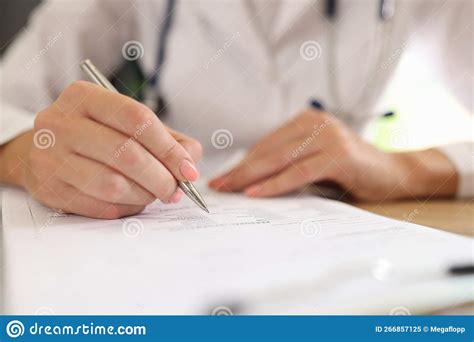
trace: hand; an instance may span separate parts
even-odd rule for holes
[[[200,176],[194,164],[201,156],[201,147],[198,142],[163,125],[153,112],[145,106],[127,97],[107,90],[88,82],[75,82],[64,90],[55,102],[37,115],[34,130],[23,135],[7,145],[2,157],[12,165],[12,160],[23,160],[15,169],[21,170],[21,176],[12,182],[27,188],[31,195],[47,206],[90,217],[113,219],[137,213],[157,198],[164,202],[179,202],[182,192],[177,187],[176,179],[194,181]]]
[[[425,151],[406,153],[386,153],[363,141],[339,120],[327,113],[314,110],[306,110],[284,125],[257,143],[237,166],[223,175],[212,180],[208,186],[220,191],[245,191],[246,195],[253,197],[264,197],[280,195],[305,188],[314,183],[328,182],[337,184],[357,200],[371,200],[396,199],[412,197],[443,196],[454,195],[457,185],[457,175],[453,165],[442,153],[434,149]]]

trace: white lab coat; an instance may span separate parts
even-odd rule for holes
[[[268,12],[277,15],[272,21],[265,20],[265,9],[260,2],[257,7],[249,6],[248,1],[232,1],[212,0],[192,1],[180,0],[175,8],[173,25],[167,40],[166,61],[161,71],[160,87],[170,109],[164,121],[172,127],[196,138],[204,145],[206,155],[217,151],[211,142],[212,134],[219,129],[225,129],[232,133],[232,148],[245,148],[306,107],[309,98],[314,96],[322,100],[331,111],[358,132],[375,116],[374,105],[390,78],[402,53],[411,45],[422,41],[434,47],[440,73],[459,100],[473,113],[473,18],[471,1],[408,0],[395,2],[395,15],[382,26],[377,19],[378,1],[360,0],[339,0],[337,22],[330,22],[323,14],[324,1],[293,0],[281,1],[276,10]],[[67,85],[77,79],[84,78],[77,63],[88,57],[108,75],[125,61],[121,50],[128,41],[137,40],[143,47],[143,54],[139,61],[146,74],[151,75],[156,68],[159,34],[165,11],[165,1],[139,0],[75,0],[71,1],[49,1],[35,11],[28,25],[18,36],[1,63],[0,74],[2,88],[1,99],[0,144],[32,127],[35,113],[48,106]],[[454,163],[460,174],[459,196],[474,196],[474,174],[472,162],[472,141],[440,148]],[[329,84],[328,61],[333,52],[335,56],[339,100],[331,93]],[[310,40],[315,42],[317,58],[302,57],[302,45]],[[377,58],[381,44],[374,34],[381,29],[386,42],[381,56]],[[364,85],[373,77],[377,78],[366,89]],[[330,38],[335,44],[335,51],[329,48]]]

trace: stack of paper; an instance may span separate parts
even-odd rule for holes
[[[203,193],[210,207],[210,214],[205,213],[187,199],[176,205],[153,204],[138,216],[113,221],[97,220],[61,214],[43,207],[21,190],[8,189],[3,194],[4,254],[4,311],[10,314],[34,314],[40,312],[60,314],[205,314],[220,310],[224,313],[315,314],[345,313],[412,314],[425,312],[474,300],[473,277],[454,278],[446,273],[450,265],[473,263],[473,239],[374,215],[342,203],[310,196],[269,199],[249,199],[237,194]]]

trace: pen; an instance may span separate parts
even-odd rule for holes
[[[80,63],[82,69],[88,76],[92,81],[101,86],[111,91],[118,92],[117,90],[108,80],[94,65],[89,59],[87,59]],[[203,210],[209,213],[208,208],[203,198],[196,189],[191,182],[185,181],[178,181],[178,185],[181,190],[198,206]]]
[[[322,103],[322,102],[315,98],[311,98],[309,102],[310,107],[317,110],[324,111],[325,111],[325,107]]]
[[[449,268],[449,270],[448,270],[451,275],[470,275],[474,274],[474,264],[460,264],[458,265],[454,265]]]

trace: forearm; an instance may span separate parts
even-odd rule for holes
[[[23,186],[24,172],[26,165],[26,157],[31,146],[33,134],[32,131],[28,131],[5,144],[0,146],[0,182],[19,186]]]

